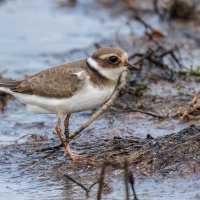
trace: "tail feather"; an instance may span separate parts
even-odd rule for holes
[[[0,80],[0,87],[5,88],[13,89],[17,87],[21,82],[22,81],[18,81],[4,80]]]
[[[0,79],[0,92],[4,92],[12,94],[12,90],[13,90],[22,82],[20,81],[15,81],[3,79]]]

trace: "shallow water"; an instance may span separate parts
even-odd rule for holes
[[[6,76],[16,78],[24,75],[31,74],[55,64],[60,64],[61,61],[56,59],[56,55],[64,54],[71,50],[85,48],[110,37],[115,33],[121,21],[118,17],[114,17],[110,21],[109,13],[105,11],[101,10],[90,11],[87,7],[87,1],[82,1],[73,8],[63,7],[62,9],[59,5],[59,1],[49,0],[42,0],[44,1],[36,0],[31,2],[24,0],[8,0],[0,4],[0,23],[1,27],[0,32],[0,73],[2,73]]]
[[[135,136],[143,137],[145,138],[147,134],[151,134],[153,137],[162,136],[168,134],[172,132],[178,132],[184,128],[188,127],[188,124],[182,123],[175,119],[166,120],[158,120],[146,115],[130,113],[122,113],[116,114],[109,112],[100,118],[92,124],[87,130],[91,132],[88,136],[83,133],[85,138],[86,137],[90,138],[91,136],[96,139],[104,137],[108,138],[112,138],[115,136],[121,137],[134,135]],[[5,112],[0,115],[0,121],[1,119],[0,128],[1,132],[0,139],[0,144],[11,144],[21,137],[26,135],[33,134],[46,135],[50,138],[56,137],[53,134],[55,126],[57,119],[55,115],[44,115],[34,114],[26,110],[25,106],[16,100],[11,100]],[[84,122],[91,116],[92,112],[88,111],[89,112],[77,113],[72,115],[70,119],[70,130],[74,131],[79,128],[82,124]],[[26,141],[27,137],[23,138],[18,142],[22,142]],[[95,130],[93,134],[91,131]]]

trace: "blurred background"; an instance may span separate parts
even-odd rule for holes
[[[141,24],[141,21],[135,20],[135,15],[139,14],[149,24],[155,29],[161,31],[162,35],[157,35],[155,41],[165,45],[169,48],[177,45],[181,52],[183,65],[187,68],[195,67],[200,63],[196,60],[199,55],[198,49],[195,49],[199,43],[198,34],[199,34],[198,21],[199,5],[198,1],[188,1],[190,0],[174,1],[167,0],[161,1],[153,0],[149,1],[129,0],[122,0],[120,1],[112,0],[45,0],[41,1],[37,0],[30,2],[23,0],[1,0],[0,5],[0,23],[1,27],[0,32],[0,74],[7,77],[18,78],[22,76],[31,74],[50,66],[86,57],[91,53],[93,49],[99,46],[119,46],[130,53],[145,51],[148,45],[152,45],[152,40],[148,40],[144,38],[146,29],[150,29],[145,24]],[[175,21],[172,19],[177,19],[180,21]]]
[[[80,59],[87,56],[87,52],[85,49],[92,47],[96,43],[113,38],[125,19],[125,16],[119,15],[112,16],[111,13],[112,8],[105,8],[102,3],[92,0],[82,0],[78,1],[74,0],[67,1],[63,0],[36,0],[31,2],[24,0],[4,0],[0,2],[0,23],[1,27],[0,32],[0,73],[6,76],[14,78],[33,73],[52,65],[58,64],[69,61],[73,59]],[[115,7],[115,1],[110,6]],[[70,55],[76,50],[77,54]]]

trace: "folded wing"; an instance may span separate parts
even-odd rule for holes
[[[81,70],[82,69],[76,68],[78,69],[71,69],[68,67],[63,65],[61,66],[49,69],[32,76],[28,77],[25,79],[21,81],[14,81],[4,80],[0,82],[0,87],[3,87],[8,88],[12,91],[18,93],[28,94],[32,95],[36,95],[44,97],[55,98],[68,98],[72,96],[78,91],[80,90],[83,84],[83,80],[79,78],[79,77],[75,74]]]

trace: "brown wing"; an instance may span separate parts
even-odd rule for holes
[[[82,63],[78,62],[73,65],[63,65],[49,69],[32,76],[25,79],[18,85],[14,88],[12,88],[12,91],[20,93],[37,95],[45,97],[56,98],[68,98],[72,96],[78,91],[80,90],[83,84],[83,80],[79,79],[75,73],[80,72],[83,68],[80,64]]]

